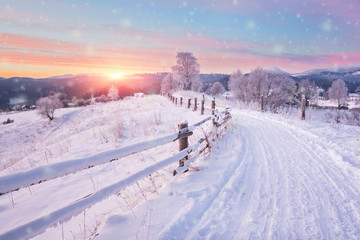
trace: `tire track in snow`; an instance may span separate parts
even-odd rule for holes
[[[288,168],[290,172],[289,184],[291,192],[290,196],[292,216],[302,220],[303,221],[296,220],[294,225],[289,227],[294,231],[290,236],[295,238],[298,237],[334,238],[343,237],[350,239],[357,238],[359,226],[356,219],[350,216],[353,214],[358,217],[359,212],[358,208],[349,206],[341,210],[332,208],[332,206],[340,206],[348,201],[358,198],[358,190],[353,193],[353,188],[357,186],[356,181],[352,181],[352,186],[338,177],[340,169],[337,173],[331,171],[331,167],[336,166],[330,161],[323,161],[324,158],[332,158],[325,152],[322,153],[326,156],[319,156],[318,152],[311,149],[308,145],[306,140],[300,139],[287,129],[275,124],[270,124],[266,124],[267,133],[263,136],[265,142],[265,137],[271,135],[276,138],[281,136],[282,140],[266,141],[270,148],[274,149],[273,154],[286,150],[295,153],[289,159]],[[334,228],[339,226],[344,227],[343,231],[339,230],[336,235]],[[343,225],[343,214],[347,220]],[[332,219],[340,219],[339,223]],[[265,121],[259,119],[258,121],[265,123]],[[314,235],[309,235],[309,229],[310,231]],[[289,219],[292,225],[293,219]],[[303,231],[299,231],[299,228],[303,228]],[[336,187],[338,183],[341,187]],[[278,144],[275,147],[274,143]]]
[[[174,219],[170,225],[166,227],[166,229],[159,237],[159,239],[186,239],[188,233],[193,229],[193,225],[196,225],[196,221],[202,217],[210,207],[216,199],[220,197],[220,194],[224,192],[223,190],[232,179],[232,176],[237,175],[239,171],[241,171],[243,163],[244,165],[243,159],[246,159],[247,154],[248,150],[248,146],[246,141],[242,139],[241,144],[241,150],[235,158],[236,161],[228,165],[224,175],[221,176],[219,181],[209,189],[209,188],[206,189],[201,189],[195,192],[188,193],[188,197],[189,196],[194,199],[194,205],[182,216],[178,218]],[[230,157],[231,153],[230,147],[222,156],[226,159]],[[204,193],[205,190],[211,191],[209,192]]]
[[[317,168],[316,176],[313,179],[317,178],[321,184],[316,185],[318,191],[325,195],[325,198],[319,199],[319,202],[323,204],[327,203],[326,209],[327,208],[330,215],[325,220],[329,226],[329,232],[336,231],[334,237],[345,237],[348,239],[357,238],[360,234],[359,230],[360,228],[360,221],[359,223],[360,216],[358,210],[360,207],[359,201],[356,202],[356,199],[359,199],[360,194],[359,190],[354,187],[357,186],[357,181],[345,175],[341,169],[335,165],[335,161],[332,155],[328,154],[321,144],[316,144],[316,151],[310,148],[308,144],[309,139],[298,140],[303,136],[296,137],[296,133],[291,133],[304,150],[306,155],[313,160],[311,166],[308,164],[307,168],[312,169]],[[314,170],[312,170],[312,174],[314,175]],[[358,206],[354,206],[355,203]]]
[[[233,117],[239,119],[243,136],[241,149],[232,150],[237,153],[230,159],[228,153],[215,153],[212,158],[224,159],[231,162],[216,184],[211,187],[207,187],[208,192],[203,195],[204,188],[193,193],[193,206],[184,214],[179,216],[168,226],[159,239],[292,239],[296,238],[307,239],[355,239],[360,235],[359,190],[357,178],[346,173],[344,169],[335,164],[336,160],[333,155],[329,153],[323,143],[315,138],[310,140],[305,131],[299,131],[284,124],[239,113]],[[310,141],[314,146],[309,146]]]

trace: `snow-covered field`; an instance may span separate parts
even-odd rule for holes
[[[338,107],[338,105],[337,101],[333,100],[319,100],[315,103],[319,106],[326,107],[334,107],[334,108]],[[354,101],[347,101],[347,102],[349,109],[358,108],[360,107],[360,104],[358,102]]]
[[[278,115],[234,108],[232,112],[233,118],[229,126],[229,132],[213,145],[211,154],[193,165],[189,172],[172,176],[174,166],[170,166],[129,187],[123,191],[95,205],[67,222],[38,235],[36,239],[235,239],[358,239],[360,233],[360,127],[336,125],[319,121],[314,112],[307,115],[308,121],[299,121],[297,110],[283,111]],[[33,112],[18,113],[9,116],[16,121],[12,124],[0,126],[0,153],[3,175],[37,166],[61,161],[123,146],[169,134],[177,131],[177,124],[187,119],[190,125],[206,117],[183,108],[174,106],[165,97],[149,96],[144,98],[127,100],[82,108],[63,109],[56,113],[57,119],[49,125]],[[6,195],[0,196],[0,234],[73,202],[97,190],[135,173],[178,151],[176,142],[117,161],[44,183]],[[199,132],[189,138],[193,143],[203,133]],[[219,106],[228,104],[225,100],[217,101]],[[178,96],[193,95],[182,92]],[[0,115],[5,121],[8,116]]]

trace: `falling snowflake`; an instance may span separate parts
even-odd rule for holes
[[[326,21],[321,24],[321,26],[322,30],[328,32],[332,30],[332,23],[330,19],[327,19]]]

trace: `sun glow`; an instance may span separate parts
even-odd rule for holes
[[[108,74],[107,74],[110,79],[113,80],[118,80],[122,78],[123,76],[124,75],[118,72],[113,72]]]

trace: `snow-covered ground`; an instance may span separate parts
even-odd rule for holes
[[[293,239],[358,239],[360,233],[360,127],[336,125],[318,121],[316,112],[309,112],[307,121],[299,120],[297,110],[285,110],[276,115],[232,108],[233,119],[229,124],[229,132],[212,146],[210,156],[194,163],[189,172],[172,176],[174,166],[170,166],[129,187],[123,191],[95,205],[66,223],[50,228],[35,239],[95,239]],[[164,135],[177,131],[177,124],[186,118],[190,125],[204,118],[197,113],[172,105],[165,97],[151,96],[140,99],[134,99],[75,109],[63,109],[57,113],[57,120],[49,125],[33,112],[19,113],[10,116],[16,120],[14,124],[0,126],[0,144],[8,144],[0,151],[2,163],[14,152],[18,153],[2,174],[60,161],[122,146]],[[0,196],[0,234],[77,200],[101,188],[133,174],[158,161],[177,152],[177,143],[173,143],[114,162],[18,191],[12,194]],[[114,117],[121,120],[122,136],[115,139],[113,125]],[[68,141],[66,152],[61,155],[62,150],[56,151],[61,141]],[[35,149],[25,154],[18,150],[19,146]],[[156,114],[161,114],[161,124],[153,124]],[[45,158],[43,152],[46,148],[51,150],[53,156]],[[201,136],[200,132],[190,138],[191,143]],[[217,106],[226,106],[226,100],[219,100]],[[182,92],[177,94],[188,97],[191,93]],[[39,159],[29,165],[30,158]],[[153,126],[149,131],[142,125]]]
[[[333,127],[326,123],[284,119],[280,116],[247,111],[233,110],[235,126],[234,131],[216,144],[210,157],[197,164],[201,171],[184,175],[162,190],[159,197],[135,208],[134,212],[124,215],[113,215],[108,218],[105,227],[100,231],[99,239],[110,239],[113,235],[120,239],[204,239],[357,239],[360,235],[360,168],[360,131],[358,127],[341,126]]]
[[[338,106],[337,101],[333,100],[318,100],[317,103],[318,106],[327,107],[332,107],[337,108]],[[356,108],[360,108],[360,104],[355,101],[347,101],[348,107],[351,109]]]

